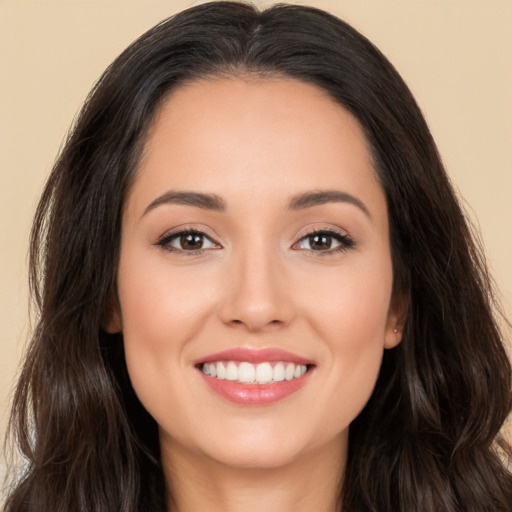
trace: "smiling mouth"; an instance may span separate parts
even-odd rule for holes
[[[274,347],[256,349],[245,347],[236,347],[223,351],[214,353],[195,361],[195,366],[203,381],[211,391],[223,398],[239,406],[266,406],[295,395],[310,381],[316,367],[315,361],[294,353]]]
[[[313,365],[299,364],[285,361],[271,362],[263,362],[255,364],[245,361],[214,361],[200,364],[199,367],[204,374],[219,380],[225,380],[243,384],[258,385],[262,385],[287,381],[291,381],[303,377]]]

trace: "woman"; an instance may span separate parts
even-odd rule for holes
[[[128,48],[109,68],[93,90],[50,177],[37,212],[32,235],[31,280],[41,315],[16,393],[12,426],[27,461],[26,471],[9,496],[6,511],[105,510],[228,510],[413,511],[510,510],[512,503],[512,477],[503,460],[512,453],[498,434],[511,405],[511,370],[493,313],[495,306],[483,259],[472,238],[420,111],[403,81],[377,49],[345,23],[319,10],[290,6],[276,6],[260,13],[247,4],[220,2],[194,7],[155,27]]]

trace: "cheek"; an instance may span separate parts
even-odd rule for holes
[[[392,290],[392,270],[390,260],[384,258],[380,261],[372,262],[364,261],[348,264],[341,269],[335,269],[322,275],[316,274],[314,282],[306,283],[307,289],[300,294],[305,298],[302,302],[302,307],[305,312],[309,311],[312,321],[319,330],[336,345],[350,339],[353,344],[362,346],[379,342],[383,345]]]
[[[169,352],[175,354],[179,353],[179,330],[184,328],[183,321],[185,317],[182,311],[188,307],[185,301],[177,299],[172,288],[179,288],[179,283],[173,283],[171,278],[158,262],[151,261],[151,264],[142,264],[146,260],[134,250],[131,252],[125,249],[120,262],[118,274],[118,294],[122,316],[122,328],[127,366],[134,387],[138,395],[146,387],[157,384],[157,376],[163,374],[171,374],[178,361],[176,357],[169,357]]]
[[[143,266],[140,262],[149,260],[135,249],[129,250],[125,249],[120,262],[118,274],[118,293],[122,314],[122,325],[126,362],[132,384],[140,400],[157,421],[165,419],[159,416],[170,407],[179,407],[180,403],[172,391],[183,387],[182,372],[190,372],[190,356],[201,331],[208,328],[215,299],[216,282],[212,277],[212,270],[199,266],[195,268],[176,268],[171,266],[164,255],[156,256]]]
[[[201,317],[211,304],[211,291],[204,285],[211,282],[211,273],[209,282],[200,275],[206,270],[173,269],[163,256],[152,260],[142,268],[137,264],[138,258],[126,258],[121,260],[118,277],[119,298],[121,304],[123,332],[129,335],[127,341],[133,340],[134,344],[146,345],[155,350],[161,349],[178,348],[185,337],[192,337]]]
[[[324,420],[334,429],[342,425],[348,425],[360,412],[372,394],[380,369],[384,348],[384,339],[387,327],[389,306],[392,288],[392,276],[391,263],[384,260],[378,264],[365,266],[361,269],[346,266],[343,272],[339,271],[309,287],[308,301],[303,303],[303,309],[309,317],[319,339],[323,339],[325,348],[321,364],[325,371],[325,382],[322,387],[327,391],[319,400],[319,407],[328,413]]]

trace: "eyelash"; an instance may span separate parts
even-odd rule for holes
[[[292,248],[296,246],[303,241],[309,238],[310,239],[316,236],[325,236],[328,238],[334,239],[339,242],[339,246],[325,250],[302,249],[315,256],[324,257],[334,254],[344,252],[355,247],[356,243],[354,239],[347,234],[339,231],[333,228],[319,228],[321,229],[316,229],[301,236],[298,241],[293,244]]]
[[[205,250],[211,250],[212,248],[188,250],[173,247],[169,244],[176,239],[189,235],[197,235],[201,236],[203,240],[206,239],[216,246],[215,250],[222,247],[211,239],[213,238],[206,232],[196,228],[188,228],[163,235],[156,243],[154,244],[169,252],[177,253],[188,256],[194,256],[202,254]]]
[[[197,228],[189,228],[163,235],[154,245],[160,247],[166,251],[188,256],[195,256],[203,254],[206,250],[219,249],[223,247],[215,242],[209,234]],[[297,250],[301,250],[298,248],[294,249],[297,245],[306,240],[316,236],[325,236],[330,239],[334,239],[340,244],[337,247],[324,250],[306,249],[301,249],[313,255],[322,257],[346,251],[354,247],[357,243],[350,236],[332,228],[324,228],[322,229],[316,229],[303,235],[292,245],[292,249]],[[203,240],[206,239],[216,247],[189,250],[172,247],[170,242],[188,235],[199,235]]]

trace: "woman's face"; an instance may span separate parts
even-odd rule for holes
[[[163,453],[175,451],[202,459],[242,467],[276,467],[324,450],[344,455],[349,427],[370,397],[378,374],[384,349],[400,342],[397,313],[391,308],[392,278],[386,200],[376,176],[362,131],[355,118],[316,87],[290,79],[232,79],[196,81],[173,92],[161,107],[150,130],[138,173],[125,205],[118,279],[119,308],[107,330],[123,332],[129,375],[139,399],[159,425]]]

